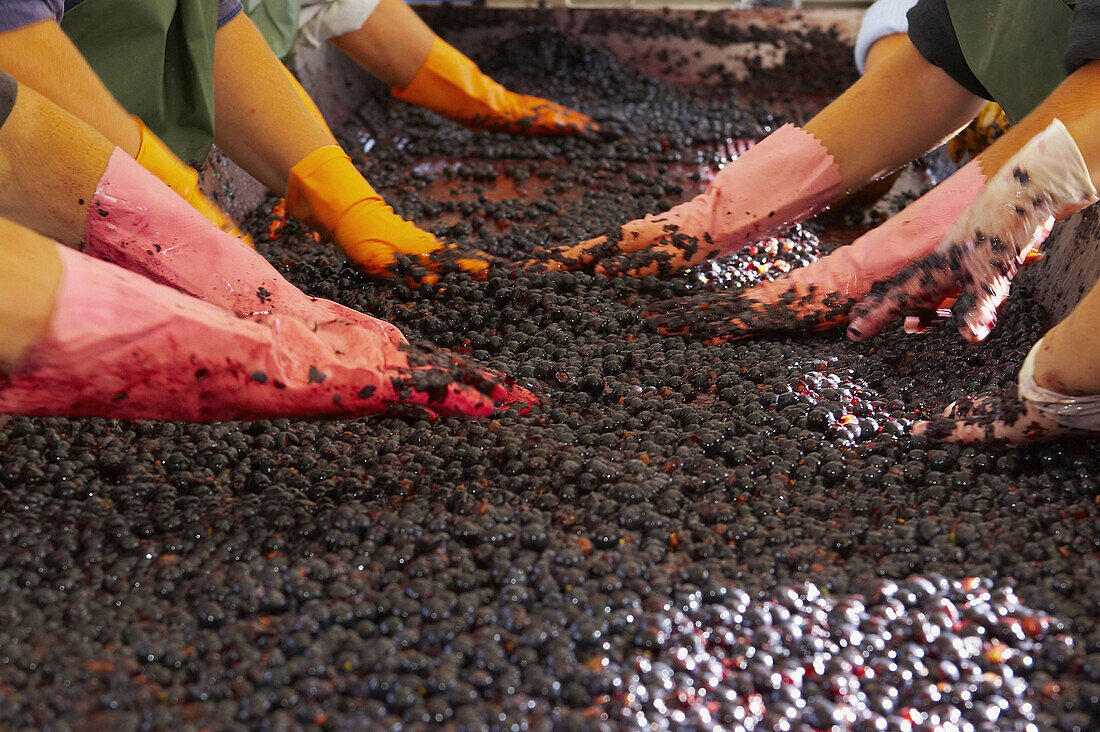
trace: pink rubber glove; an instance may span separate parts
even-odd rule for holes
[[[487,378],[484,371],[453,356],[417,347],[397,346],[384,337],[361,329],[365,349],[352,356],[340,355],[305,322],[286,315],[241,316],[59,245],[62,274],[48,330],[32,345],[14,374],[0,378],[0,412],[27,415],[53,415],[202,421],[288,417],[355,416],[380,412],[393,403],[418,404],[444,414],[489,415],[507,391],[501,383]]]
[[[784,227],[813,215],[841,193],[839,169],[828,150],[810,133],[788,123],[720,170],[704,193],[667,211],[625,224],[613,238],[604,237],[547,252],[544,264],[550,268],[575,268],[597,262],[604,274],[639,276],[654,274],[663,275],[731,253]]]
[[[724,342],[769,333],[783,333],[822,330],[846,323],[853,306],[866,296],[876,281],[892,276],[933,249],[953,223],[976,197],[986,181],[979,161],[973,161],[881,225],[863,235],[850,245],[841,247],[807,266],[742,291],[731,293],[718,292],[677,299],[652,306],[652,316],[665,334],[678,334],[713,342]]]
[[[85,223],[84,252],[183,291],[241,315],[260,314],[289,314],[316,324],[324,331],[335,332],[354,326],[379,334],[395,345],[406,341],[396,326],[327,300],[310,297],[282,277],[262,255],[212,224],[121,149],[115,150],[97,187]]]
[[[1012,278],[1029,253],[1045,240],[1056,218],[1064,217],[1098,200],[1086,165],[1073,138],[1057,118],[1044,130],[1035,136],[995,173],[968,209],[931,253],[894,277],[879,284],[854,311],[847,335],[858,342],[879,333],[895,316],[915,309],[922,310],[961,289],[961,294],[951,309],[960,333],[968,342],[979,342],[987,336],[995,324],[998,306],[1007,298]]]
[[[1019,445],[1051,440],[1068,435],[1100,435],[1100,395],[1073,396],[1061,394],[1040,386],[1035,379],[1035,357],[1042,347],[1042,338],[1031,349],[1020,369],[1016,394],[1007,391],[1001,395],[955,401],[949,406],[942,417],[934,420],[914,423],[912,434],[926,434],[934,439],[951,442]]]

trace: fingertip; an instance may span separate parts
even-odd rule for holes
[[[384,321],[379,321],[382,325],[382,335],[389,340],[393,345],[398,346],[404,345],[408,343],[407,338],[399,328],[391,323]]]
[[[924,325],[918,316],[911,315],[905,317],[903,325],[904,332],[908,334],[921,334],[929,332],[930,329]]]
[[[486,260],[471,258],[457,259],[458,266],[476,279],[487,279],[490,266],[490,263]]]
[[[975,425],[964,422],[959,422],[952,433],[943,438],[945,442],[966,444],[984,442],[986,434],[984,429]]]
[[[537,406],[541,406],[541,400],[531,391],[518,385],[507,387],[502,385],[503,393],[498,396],[496,392],[494,393],[495,411],[502,412],[515,410],[521,416],[529,413]]]
[[[971,344],[978,344],[988,336],[990,329],[983,326],[976,326],[967,324],[959,325],[959,331],[964,340]]]
[[[469,386],[458,384],[453,384],[450,389],[450,394],[445,407],[454,414],[461,414],[466,416],[479,418],[491,416],[496,411],[496,404],[490,397]]]

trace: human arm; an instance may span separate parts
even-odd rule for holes
[[[330,131],[317,119],[251,21],[241,14],[222,27],[216,35],[214,70],[215,79],[216,141],[223,151],[272,190],[287,197],[287,212],[328,232],[352,261],[374,276],[389,276],[400,255],[412,256],[422,266],[437,268],[435,259],[449,247],[396,214],[360,174],[344,151],[337,145]],[[488,266],[485,260],[476,257],[457,260],[459,267],[482,274]]]
[[[687,266],[730,253],[786,225],[810,217],[847,190],[856,189],[939,145],[976,115],[983,101],[924,59],[908,39],[802,128],[793,128],[820,146],[792,145],[790,140],[773,139],[781,133],[790,139],[788,126],[781,129],[720,171],[703,194],[669,211],[625,224],[618,233],[550,252],[549,266],[570,268],[603,261],[608,272],[641,275],[653,273],[653,254],[663,255],[672,269]],[[678,240],[686,236],[699,241],[710,235],[719,245],[688,250]],[[823,160],[836,167],[829,176],[817,174]],[[765,156],[769,158],[761,169],[749,164]],[[821,184],[807,187],[816,178]],[[928,99],[938,100],[930,107]]]
[[[112,143],[134,157],[213,223],[234,236],[244,237],[234,221],[199,190],[197,172],[177,157],[137,118],[130,115],[114,97],[71,41],[54,20],[48,19],[0,33],[0,66],[23,85],[35,91],[75,117],[87,123]]]
[[[972,279],[977,283],[970,289],[989,290],[984,295],[964,298],[953,305],[963,334],[970,340],[984,340],[995,318],[996,308],[1007,297],[1009,284],[1019,264],[1005,260],[1005,274],[994,273],[972,261],[958,271],[951,272],[942,255],[954,246],[969,247],[978,243],[962,230],[968,224],[961,219],[939,245],[925,258],[920,259],[913,266],[926,272],[923,278],[913,269],[884,280],[859,308],[859,317],[850,325],[849,336],[859,341],[877,334],[894,318],[907,312],[931,309],[944,298],[955,295],[963,284]],[[1014,221],[997,224],[990,217],[1000,210],[996,205],[997,197],[1012,195],[1012,175],[1002,174],[1007,164],[1057,118],[1064,123],[1081,152],[1069,155],[1078,178],[1088,179],[1100,159],[1098,137],[1094,131],[1100,110],[1100,96],[1094,92],[1100,85],[1100,61],[1092,61],[1078,68],[1023,120],[978,156],[977,162],[989,179],[999,176],[1005,181],[998,191],[983,192],[985,203],[974,202],[968,211],[970,228],[981,222],[988,231],[994,226],[1007,231],[995,231],[1002,239],[1010,234],[1006,223],[1023,223]],[[1018,254],[1035,250],[1049,232],[1049,216],[1070,213],[1074,207],[1068,203],[1056,207],[1040,220],[1029,222],[1027,231],[1014,226],[1008,246]],[[972,322],[969,327],[963,322],[980,320],[982,325]]]

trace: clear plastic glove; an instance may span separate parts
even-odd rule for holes
[[[399,256],[410,257],[418,267],[439,272],[449,262],[476,276],[484,276],[489,266],[489,256],[479,254],[459,255],[456,246],[446,244],[397,215],[356,169],[347,155],[338,145],[321,147],[291,168],[286,198],[286,209],[291,215],[325,230],[352,261],[370,275],[377,277],[393,277]]]
[[[456,356],[420,346],[399,345],[360,328],[360,347],[354,355],[340,354],[307,323],[286,315],[242,317],[110,264],[58,245],[62,274],[48,328],[27,351],[13,374],[0,378],[0,412],[27,415],[53,415],[201,421],[290,417],[354,416],[380,412],[397,403],[420,405],[440,414],[490,415],[496,403],[516,399],[516,394],[488,372]]]
[[[614,236],[597,238],[578,245],[551,250],[537,261],[550,269],[575,269],[597,263],[598,270],[610,275],[646,276],[652,274],[665,275],[736,251],[818,211],[841,193],[839,169],[828,150],[811,134],[788,123],[719,171],[704,193],[661,214],[651,215],[625,224]]]
[[[847,336],[857,342],[875,335],[900,314],[933,310],[944,298],[961,291],[951,310],[961,335],[970,342],[982,341],[995,325],[997,308],[1008,295],[1011,281],[1028,254],[1047,237],[1054,221],[1096,201],[1096,194],[1088,170],[1073,138],[1058,119],[1031,140],[996,173],[934,251],[888,281],[879,282],[868,297],[855,308]]]
[[[469,58],[436,36],[428,56],[412,81],[403,89],[393,88],[392,93],[396,98],[430,110],[475,130],[503,131],[528,135],[560,135],[598,131],[598,125],[587,115],[538,97],[513,93],[486,75]]]
[[[736,292],[705,293],[655,304],[648,315],[655,320],[662,332],[712,342],[730,341],[764,334],[805,332],[826,329],[847,323],[852,309],[868,293],[876,281],[893,275],[934,248],[950,226],[974,199],[987,180],[976,161],[967,165],[882,225],[866,233],[850,245],[842,247],[810,264],[767,282]]]

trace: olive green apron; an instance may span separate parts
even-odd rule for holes
[[[255,24],[278,58],[282,59],[290,54],[298,31],[298,22],[301,9],[301,0],[242,0],[245,12]]]
[[[85,0],[63,16],[61,26],[108,88],[129,112],[138,116],[181,158],[193,164],[201,162],[210,150],[214,137],[214,105],[213,74],[214,42],[218,16],[218,0]]]
[[[1072,12],[1061,0],[946,0],[951,20],[964,56],[971,70],[1004,110],[1010,121],[1017,123],[1049,95],[1066,76],[1064,61]]]

